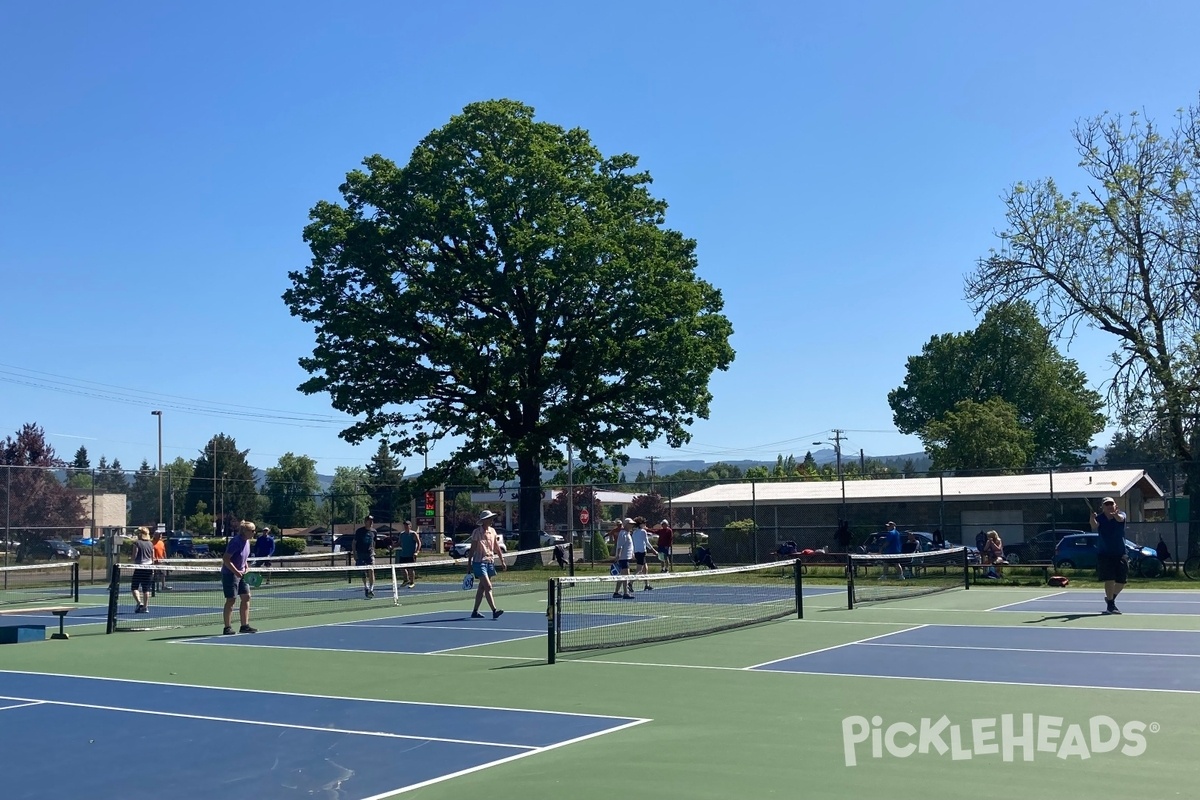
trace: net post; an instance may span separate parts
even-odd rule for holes
[[[556,659],[556,580],[550,577],[547,584],[547,664],[554,664]]]
[[[854,587],[855,573],[852,554],[848,552],[846,558],[847,586],[847,606],[848,610],[853,610],[854,606]]]
[[[573,543],[573,534],[572,537],[568,539],[567,548],[568,562],[568,576],[574,577],[575,573],[575,563]]]
[[[78,561],[74,561],[72,567],[72,583],[73,599],[75,603],[79,603],[80,581],[80,566]]]
[[[113,563],[109,588],[109,597],[106,630],[106,634],[111,634],[116,631],[117,621],[117,612],[119,604],[120,582],[120,563]]]
[[[970,585],[970,571],[968,553],[969,552],[964,544],[963,551],[963,571],[964,589],[969,591]]]
[[[801,564],[799,557],[793,562],[794,568],[794,573],[795,593],[797,612],[797,619],[804,619],[803,606],[803,588]]]

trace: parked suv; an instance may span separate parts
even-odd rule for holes
[[[79,560],[80,552],[67,542],[59,540],[36,540],[27,544],[28,550],[27,556],[46,558],[53,560]]]
[[[1063,537],[1058,543],[1054,553],[1053,564],[1055,569],[1095,569],[1097,562],[1097,549],[1100,535],[1093,533],[1083,533]],[[1131,573],[1152,577],[1162,572],[1162,564],[1153,548],[1144,547],[1126,539],[1125,544]]]
[[[211,554],[207,544],[196,544],[190,536],[179,536],[167,538],[167,550],[168,558],[205,558]]]
[[[1027,541],[1004,545],[1004,556],[1011,564],[1053,561],[1057,544],[1062,538],[1072,535],[1088,535],[1087,531],[1072,529],[1053,529],[1039,532]]]

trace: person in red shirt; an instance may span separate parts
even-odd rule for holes
[[[661,572],[670,572],[672,569],[672,557],[673,531],[669,525],[669,520],[663,519],[656,531],[658,535],[657,548],[662,564]]]

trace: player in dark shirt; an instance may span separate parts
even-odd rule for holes
[[[1097,551],[1097,579],[1104,582],[1106,606],[1105,614],[1122,614],[1115,604],[1115,600],[1127,583],[1128,571],[1128,559],[1125,543],[1125,525],[1128,518],[1117,506],[1113,498],[1105,497],[1102,502],[1101,514],[1092,513],[1090,519],[1091,529],[1100,533]]]
[[[354,550],[356,567],[369,567],[362,570],[362,575],[365,597],[371,600],[374,596],[375,575],[373,568],[375,561],[375,534],[373,526],[374,518],[369,515],[364,519],[364,525],[355,531],[354,538]]]

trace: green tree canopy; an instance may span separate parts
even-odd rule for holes
[[[326,515],[330,517],[334,523],[352,523],[361,522],[370,511],[371,496],[369,492],[369,477],[365,468],[340,466],[336,468],[327,497],[327,508]]]
[[[267,521],[281,527],[299,528],[314,525],[319,521],[318,502],[321,489],[317,476],[315,460],[289,452],[281,456],[276,466],[266,470],[263,494],[267,502],[265,517]]]
[[[950,411],[925,426],[922,431],[922,438],[932,460],[932,468],[936,470],[1017,470],[1027,465],[1030,451],[1034,446],[1034,434],[1020,424],[1015,407],[1000,398],[993,397],[980,403],[970,400],[962,400]]]
[[[183,519],[184,513],[184,505],[194,472],[194,463],[181,457],[177,457],[174,461],[163,466],[166,497],[164,499],[167,511],[171,518],[170,529],[175,531],[177,522]],[[210,528],[201,530],[202,533],[209,533]]]
[[[415,492],[411,482],[405,480],[404,471],[386,441],[381,441],[377,451],[366,468],[369,490],[371,497],[371,512],[380,522],[393,523],[399,530],[399,524],[409,517],[409,506]]]
[[[1001,246],[981,260],[966,282],[967,298],[979,309],[1023,299],[1032,302],[1051,330],[1071,333],[1082,323],[1114,337],[1113,371],[1108,398],[1123,429],[1141,432],[1163,427],[1176,459],[1188,476],[1188,492],[1192,495],[1189,540],[1191,554],[1200,550],[1200,439],[1200,196],[1200,105],[1179,111],[1174,125],[1166,129],[1135,114],[1125,117],[1106,114],[1081,121],[1072,132],[1087,186],[1082,193],[1064,195],[1052,179],[1017,184],[1004,196],[1006,227],[1000,232]]]
[[[427,452],[432,442],[451,436],[458,447],[436,467],[438,471],[478,462],[491,478],[515,461],[525,507],[539,504],[541,464],[561,464],[568,443],[584,462],[600,462],[635,441],[647,445],[663,436],[673,447],[691,439],[685,427],[709,414],[711,373],[732,363],[731,329],[719,290],[697,277],[696,243],[664,225],[667,204],[649,194],[650,177],[630,154],[603,157],[586,132],[535,121],[533,109],[510,100],[475,103],[420,142],[404,167],[376,154],[341,185],[343,204],[320,202],[304,234],[314,256],[307,270],[289,273],[293,285],[283,296],[292,313],[315,326],[317,346],[301,364],[312,376],[300,390],[328,393],[335,408],[361,418],[341,435],[351,442],[385,434],[400,454]],[[522,546],[533,546],[537,537],[537,516],[523,514]]]
[[[79,493],[61,484],[51,471],[66,466],[56,456],[52,447],[46,440],[44,430],[34,423],[23,425],[14,437],[7,437],[0,445],[0,464],[10,467],[0,481],[0,494],[5,512],[4,521],[14,540],[26,542],[36,538],[55,538],[47,529],[81,529],[86,523],[86,516]],[[26,551],[23,547],[18,552],[18,558],[23,558]],[[66,535],[61,530],[57,535]]]
[[[132,487],[129,489],[127,499],[131,505],[128,517],[129,524],[146,525],[153,531],[158,520],[159,486],[157,471],[144,459],[139,469],[134,475]]]
[[[1049,341],[1049,335],[1029,303],[1015,302],[990,308],[978,328],[963,334],[945,334],[932,337],[919,355],[908,358],[905,383],[887,395],[897,428],[903,433],[920,435],[928,451],[931,441],[941,441],[943,469],[967,468],[967,464],[954,464],[945,460],[951,456],[944,443],[945,427],[932,436],[924,430],[930,423],[941,420],[964,399],[979,405],[993,399],[1003,400],[1015,410],[1018,426],[1032,434],[1032,448],[1012,441],[1009,452],[1026,452],[1028,467],[1085,463],[1092,436],[1104,429],[1103,398],[1087,386],[1086,378],[1075,362],[1062,356]],[[971,460],[975,467],[1013,468],[1012,463],[982,465]]]
[[[197,502],[204,501],[210,512],[219,518],[254,520],[259,516],[259,500],[254,471],[246,459],[250,450],[239,450],[235,439],[224,434],[217,434],[205,445],[194,462],[194,469],[186,497],[184,514],[190,516],[197,512]],[[232,535],[232,531],[221,531],[221,535]]]

